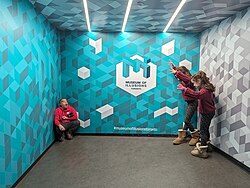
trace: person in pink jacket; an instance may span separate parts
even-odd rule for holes
[[[63,140],[63,133],[65,134],[65,138],[69,140],[71,140],[73,137],[73,133],[78,129],[80,125],[80,121],[78,120],[78,116],[75,109],[71,106],[70,106],[65,98],[63,98],[59,100],[60,106],[55,111],[54,116],[55,132],[55,136],[58,141],[62,142]]]
[[[179,129],[178,132],[178,136],[173,142],[174,145],[178,145],[186,142],[187,132],[188,128],[190,132],[192,137],[188,144],[191,146],[193,146],[198,142],[199,138],[199,131],[192,126],[191,120],[194,114],[197,110],[197,108],[198,104],[197,99],[195,99],[184,94],[186,93],[182,92],[183,99],[187,102],[187,106],[185,116],[184,124],[183,129]],[[175,65],[171,62],[170,61],[171,69],[171,73],[173,73],[178,80],[180,80],[182,85],[191,89],[192,90],[196,90],[192,82],[191,84],[191,76],[192,76],[190,72],[185,66],[175,67]]]

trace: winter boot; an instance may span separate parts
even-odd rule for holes
[[[178,145],[186,142],[186,136],[187,138],[186,130],[180,129],[178,131],[178,136],[173,142],[174,145]]]
[[[207,141],[208,149],[207,147],[207,152],[213,152],[213,148],[210,142],[211,141]]]
[[[196,149],[195,147],[191,152],[192,155],[197,157],[204,158],[208,158],[208,155],[207,150],[208,146],[207,145],[205,146],[201,146],[201,143],[197,143],[196,145]]]
[[[211,141],[207,141],[207,147],[208,145],[207,152],[213,152],[213,148],[210,142]],[[197,150],[199,148],[196,147],[192,150]],[[200,142],[199,141],[199,143],[200,143]]]
[[[191,133],[192,138],[191,139],[189,143],[190,146],[195,146],[196,144],[199,140],[199,135],[200,137],[199,130],[197,129],[192,132]]]

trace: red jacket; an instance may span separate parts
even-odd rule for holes
[[[69,122],[75,120],[77,120],[78,119],[77,114],[75,109],[69,105],[68,104],[68,108],[66,109],[61,108],[63,107],[59,107],[55,110],[54,117],[54,122],[56,126],[59,126],[59,124]],[[73,113],[74,116],[70,117],[67,116],[69,115],[71,113]],[[66,116],[69,118],[67,119],[62,119],[63,116]]]
[[[193,90],[195,90],[195,88],[192,82],[191,81],[191,77],[182,73],[181,71],[177,70],[178,71],[174,74],[176,78],[177,77],[180,80],[182,85],[189,88]],[[185,101],[193,101],[194,99],[194,98],[187,96],[184,92],[183,90],[182,93],[182,94]]]
[[[185,95],[189,96],[193,98],[197,98],[198,100],[198,109],[199,113],[204,114],[215,112],[215,111],[214,96],[213,92],[210,91],[204,88],[201,88],[200,91],[194,91],[189,88],[185,89],[187,90],[184,90]]]

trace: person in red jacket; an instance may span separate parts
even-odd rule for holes
[[[198,104],[197,99],[195,99],[184,94],[184,92],[182,92],[183,97],[184,99],[187,103],[186,113],[185,116],[184,125],[183,129],[179,129],[178,132],[178,136],[173,142],[174,145],[178,145],[182,143],[186,142],[187,132],[188,128],[191,133],[192,138],[191,139],[189,142],[189,146],[193,146],[198,142],[199,138],[199,132],[196,128],[195,130],[192,124],[191,125],[191,120],[193,116],[197,109]],[[170,71],[174,74],[177,79],[181,81],[181,84],[193,90],[196,90],[192,82],[191,84],[191,76],[192,76],[190,72],[185,66],[175,67],[175,66],[171,61],[170,63],[171,67],[172,67]]]
[[[60,106],[55,111],[54,116],[55,132],[55,136],[58,141],[63,141],[63,133],[65,133],[65,138],[69,140],[71,140],[73,137],[73,133],[78,129],[80,125],[80,121],[78,119],[76,111],[73,107],[70,106],[65,98],[63,98],[59,100]]]
[[[194,149],[191,153],[193,155],[198,157],[207,158],[208,156],[207,151],[208,147],[207,143],[208,143],[210,137],[209,128],[211,121],[215,114],[215,110],[214,95],[215,88],[212,83],[210,83],[209,79],[206,75],[206,73],[202,71],[199,71],[199,72],[192,76],[191,81],[194,85],[195,87],[199,89],[199,91],[193,91],[192,89],[188,88],[181,84],[178,85],[178,89],[183,91],[185,95],[189,96],[190,97],[198,99],[198,110],[201,116],[200,123],[200,131],[201,143],[197,143],[195,148]]]

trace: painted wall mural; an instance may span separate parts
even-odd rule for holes
[[[11,187],[17,180],[33,163],[45,150],[54,140],[52,125],[53,121],[53,114],[57,104],[57,100],[60,96],[60,91],[61,85],[60,80],[61,74],[60,69],[59,44],[60,40],[56,29],[50,25],[43,15],[37,14],[32,5],[26,0],[15,1],[7,0],[1,1],[0,18],[0,100],[1,107],[0,120],[0,187]]]
[[[176,89],[178,82],[170,73],[168,63],[171,59],[177,66],[184,65],[188,67],[192,73],[198,72],[200,38],[200,34],[175,34],[115,33],[98,33],[62,32],[61,37],[62,71],[62,96],[66,97],[73,106],[78,110],[81,122],[81,126],[80,133],[109,133],[132,134],[176,134],[178,129],[182,127],[186,105],[182,97],[180,92]],[[196,117],[194,117],[193,124],[196,125]]]
[[[213,120],[210,128],[212,143],[223,151],[227,153],[239,161],[250,167],[250,88],[250,47],[249,33],[250,23],[250,9],[246,9],[227,19],[223,21],[219,24],[203,32],[201,38],[201,69],[207,72],[213,82],[216,86],[217,108],[216,116]]]

